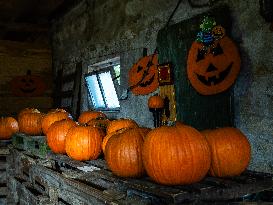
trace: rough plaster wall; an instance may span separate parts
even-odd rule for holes
[[[75,62],[81,59],[84,64],[83,71],[87,71],[87,65],[91,64],[119,55],[121,56],[121,90],[127,88],[128,83],[127,72],[142,54],[142,48],[147,47],[150,54],[155,49],[157,32],[165,25],[177,1],[155,0],[87,0],[75,8],[63,18],[54,23],[52,30],[53,36],[52,41],[54,49],[53,54],[53,62],[55,70],[59,68],[60,62],[65,61]],[[273,105],[273,61],[272,57],[273,53],[272,33],[269,29],[269,25],[262,18],[259,14],[259,1],[249,0],[242,1],[234,0],[226,0],[219,3],[226,3],[230,6],[233,23],[232,30],[233,38],[240,48],[242,63],[241,72],[234,87],[235,97],[235,106],[236,126],[242,130],[248,137],[252,146],[252,160],[249,168],[262,171],[273,172]],[[149,96],[138,96],[130,95],[129,99],[121,102],[121,113],[112,114],[111,117],[127,117],[135,119],[140,125],[152,127],[152,116],[147,107],[147,100]],[[192,9],[186,1],[183,1],[173,18],[171,24],[191,17],[208,9]],[[83,90],[82,103],[82,110],[87,110],[86,87],[82,85]]]

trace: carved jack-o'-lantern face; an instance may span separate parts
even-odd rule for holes
[[[28,70],[27,75],[15,77],[11,82],[11,89],[14,95],[17,96],[25,96],[29,97],[42,95],[46,88],[46,86],[42,78],[38,76],[33,75],[32,76],[30,70],[29,72]]]
[[[203,47],[202,43],[194,42],[191,47],[189,51],[187,65],[187,71],[188,77],[193,87],[200,93],[204,95],[210,95],[219,93],[229,88],[234,82],[240,70],[240,56],[238,51],[235,45],[230,38],[226,36],[221,39],[217,41],[215,41],[214,46],[209,47],[207,51],[203,50]]]
[[[157,54],[153,54],[153,55],[142,57],[137,63],[133,65],[129,72],[129,85],[131,89],[132,92],[137,95],[145,95],[154,91],[158,88],[159,84],[158,79],[158,71],[157,67],[158,63],[158,59]]]

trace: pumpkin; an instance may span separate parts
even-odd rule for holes
[[[57,121],[69,118],[70,114],[64,110],[62,109],[55,109],[51,110],[43,117],[42,122],[42,130],[44,134],[47,134],[47,132],[49,128],[51,125],[52,124]]]
[[[22,109],[19,113],[17,118],[21,117],[19,116],[25,113],[27,113],[32,112],[36,110],[35,108],[26,108]]]
[[[148,107],[154,109],[159,108],[163,108],[164,106],[164,101],[162,97],[157,95],[149,97],[148,102]]]
[[[247,138],[239,129],[231,127],[226,127],[224,128],[220,128],[212,130],[208,130],[202,131],[203,135],[207,137],[206,138],[209,144],[211,150],[212,156],[212,161],[209,173],[211,176],[222,177],[230,177],[240,175],[247,167],[250,161],[251,155],[251,147],[249,142]]]
[[[39,110],[35,109],[31,110],[29,110],[20,114],[18,117],[19,131],[29,135],[40,135],[42,132],[42,125],[41,120],[42,122],[43,115]]]
[[[214,42],[214,46],[209,47],[206,52],[203,48],[203,44],[198,42],[194,42],[191,47],[189,51],[187,63],[187,74],[191,85],[195,88],[198,93],[205,95],[211,95],[219,93],[224,91],[228,89],[235,81],[239,73],[240,69],[240,56],[238,50],[236,46],[229,37],[225,36],[224,37]]]
[[[113,135],[109,140],[106,146],[105,151],[105,159],[109,168],[115,175],[123,177],[140,177],[144,175],[145,171],[142,160],[142,148],[144,140],[144,136],[147,134],[147,130],[139,128],[131,128],[133,129],[128,129],[121,133]]]
[[[121,119],[123,118],[115,120],[114,120],[110,122],[107,128],[106,132],[107,134],[118,131],[119,130],[125,128],[129,128],[138,127],[138,125],[134,120],[130,119]]]
[[[105,148],[108,141],[112,136],[119,134],[127,130],[128,129],[130,128],[122,128],[124,129],[120,129],[114,132],[112,132],[106,135],[103,139],[101,147],[104,154],[105,151]]]
[[[46,135],[47,143],[48,145],[54,153],[66,154],[65,153],[65,143],[66,135],[68,131],[71,127],[76,126],[76,123],[71,119],[67,118],[59,121],[54,122],[49,128]]]
[[[0,140],[6,140],[10,139],[13,134],[19,131],[19,128],[17,120],[12,117],[1,117],[0,120]]]
[[[12,93],[16,96],[30,97],[35,96],[40,96],[43,94],[47,87],[42,77],[36,75],[32,75],[30,70],[28,70],[26,75],[20,76],[18,76],[12,79],[10,83]]]
[[[81,113],[78,119],[78,122],[82,124],[84,124],[91,120],[91,119],[102,118],[107,118],[107,117],[103,112],[97,111],[85,111]]]
[[[194,128],[186,125],[178,125],[173,127],[163,126],[154,129],[148,133],[143,145],[143,151],[142,153],[144,166],[147,173],[155,182],[166,185],[178,185],[191,184],[199,181],[203,179],[209,170],[211,161],[211,155],[208,143],[202,134]]]
[[[139,59],[137,63],[135,63],[129,71],[129,85],[131,89],[132,92],[136,95],[145,95],[154,91],[159,87],[158,76],[158,71],[157,67],[158,63],[158,58],[157,54],[153,54],[153,55],[143,57],[143,58]]]
[[[86,124],[89,126],[98,127],[100,127],[106,130],[107,127],[110,122],[110,120],[106,118],[95,118],[97,119],[93,119],[89,120]]]
[[[97,159],[99,155],[101,152],[101,146],[103,135],[103,134],[100,129],[94,127],[86,126],[81,126],[79,125],[74,127],[70,128],[66,136],[65,145],[65,149],[68,156],[75,160],[79,160],[80,161]]]

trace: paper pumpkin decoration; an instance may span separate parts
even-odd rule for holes
[[[153,54],[153,55],[143,57],[135,64],[132,67],[129,72],[129,82],[130,90],[136,95],[145,95],[150,93],[154,91],[158,88],[159,84],[158,79],[158,71],[157,67],[158,63],[158,58],[157,54]]]
[[[10,83],[12,93],[16,96],[29,97],[36,96],[40,96],[43,94],[46,89],[46,85],[42,78],[42,77],[36,75],[32,75],[30,70],[28,70],[26,75],[20,76],[18,76],[12,79]]]
[[[211,95],[219,93],[224,91],[228,89],[235,81],[239,73],[240,69],[240,56],[237,47],[229,37],[225,36],[218,40],[214,41],[213,45],[205,49],[203,43],[197,42],[198,41],[193,42],[188,54],[187,67],[187,74],[190,82],[193,87],[200,93],[204,95]]]

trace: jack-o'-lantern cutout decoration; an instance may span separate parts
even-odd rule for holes
[[[130,90],[136,95],[145,95],[150,93],[154,91],[158,88],[159,84],[158,79],[158,68],[157,70],[158,62],[158,58],[157,54],[153,54],[153,55],[142,57],[137,63],[133,65],[129,72],[129,82]]]
[[[192,45],[189,51],[187,63],[187,71],[188,77],[192,86],[200,93],[204,95],[211,95],[219,93],[224,91],[230,87],[235,81],[239,73],[240,69],[240,56],[236,46],[230,38],[225,36],[218,40],[214,41],[214,44],[206,49],[205,50],[203,44],[195,41]]]
[[[28,70],[26,75],[22,76],[18,76],[12,79],[10,83],[12,93],[16,96],[29,97],[37,96],[41,96],[44,92],[46,89],[46,85],[42,78],[41,77],[36,75],[32,75],[30,70]]]

